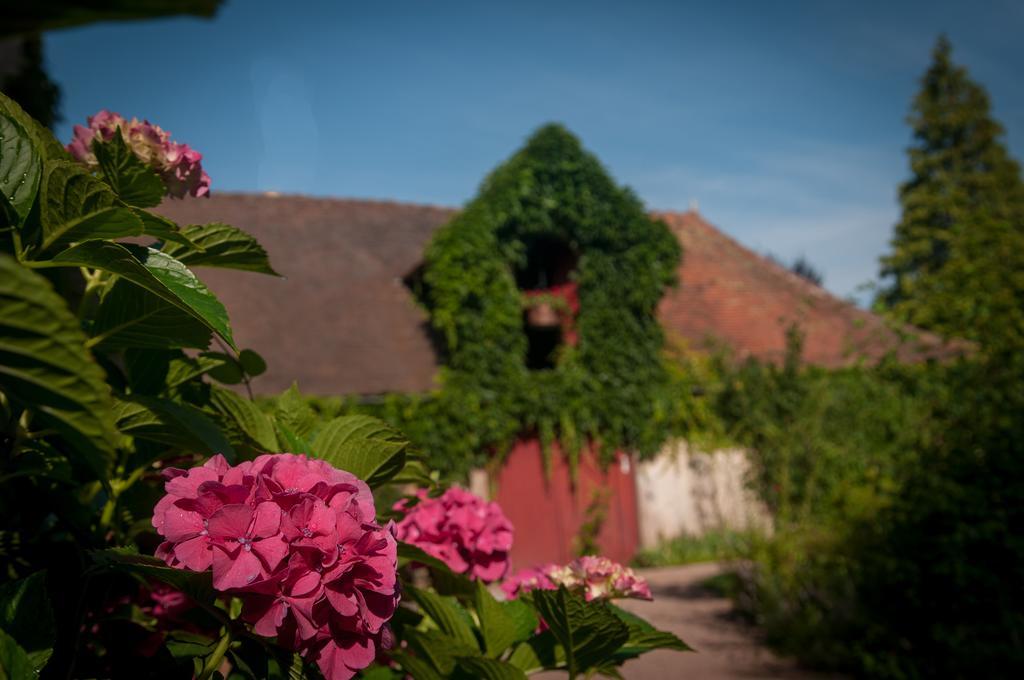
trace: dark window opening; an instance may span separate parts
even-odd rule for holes
[[[562,330],[560,326],[533,326],[526,324],[525,329],[528,341],[527,360],[527,369],[535,370],[551,369],[555,367],[557,353],[562,343]]]
[[[539,237],[526,242],[526,264],[515,271],[517,286],[522,290],[531,290],[546,289],[569,282],[571,274],[576,267],[578,258],[576,254],[566,242],[559,239],[544,237]]]
[[[526,363],[531,371],[555,368],[561,346],[567,341],[566,332],[572,333],[575,310],[575,285],[570,278],[578,263],[578,256],[565,240],[537,235],[525,241],[525,261],[516,270],[515,275],[518,288],[527,294],[528,306],[524,313],[523,322],[528,344]],[[574,336],[567,339],[574,343]]]

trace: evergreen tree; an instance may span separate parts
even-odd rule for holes
[[[965,69],[952,63],[950,42],[944,36],[939,38],[909,118],[915,142],[908,152],[913,177],[900,188],[903,217],[896,227],[890,254],[882,258],[882,276],[890,279],[875,304],[895,319],[947,335],[977,340],[985,344],[1024,346],[1024,191],[1019,166],[1009,155],[1003,143],[1003,127],[990,116],[990,101],[983,87],[971,80]]]

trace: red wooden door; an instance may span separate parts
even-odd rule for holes
[[[513,569],[547,563],[565,563],[573,558],[573,543],[585,518],[586,510],[597,491],[606,497],[606,515],[597,541],[602,554],[621,563],[631,560],[638,546],[638,531],[635,478],[630,458],[622,453],[617,453],[617,462],[602,470],[593,452],[586,449],[581,455],[575,486],[571,483],[569,469],[557,444],[551,446],[551,474],[545,477],[539,441],[533,438],[517,442],[498,475],[496,499],[514,526],[515,534],[511,557]]]

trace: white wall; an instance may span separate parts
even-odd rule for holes
[[[648,548],[681,534],[700,535],[714,529],[729,529],[768,528],[771,524],[769,512],[744,484],[749,465],[746,454],[742,449],[723,449],[706,452],[695,449],[683,440],[669,442],[656,458],[639,463],[636,474],[638,515],[641,547]]]

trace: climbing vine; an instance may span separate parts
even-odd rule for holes
[[[487,176],[476,197],[436,235],[425,254],[424,273],[416,284],[417,295],[428,311],[445,353],[440,390],[429,398],[395,396],[372,410],[402,425],[440,464],[455,471],[504,452],[518,435],[538,435],[545,444],[558,440],[574,466],[582,445],[593,440],[606,460],[619,448],[645,454],[655,453],[667,434],[668,376],[662,359],[663,334],[654,311],[666,288],[674,283],[681,252],[677,241],[665,224],[650,217],[630,189],[617,186],[593,155],[584,150],[577,138],[558,124],[541,127],[517,153]],[[524,273],[534,266],[530,258],[545,251],[545,244],[558,243],[571,255],[572,270],[565,275],[578,301],[570,320],[572,341],[564,342],[554,352],[552,365],[538,370],[528,367],[529,348],[523,310],[531,304],[522,290]],[[575,304],[557,305],[558,313],[564,317]],[[535,304],[553,295],[534,290]]]

